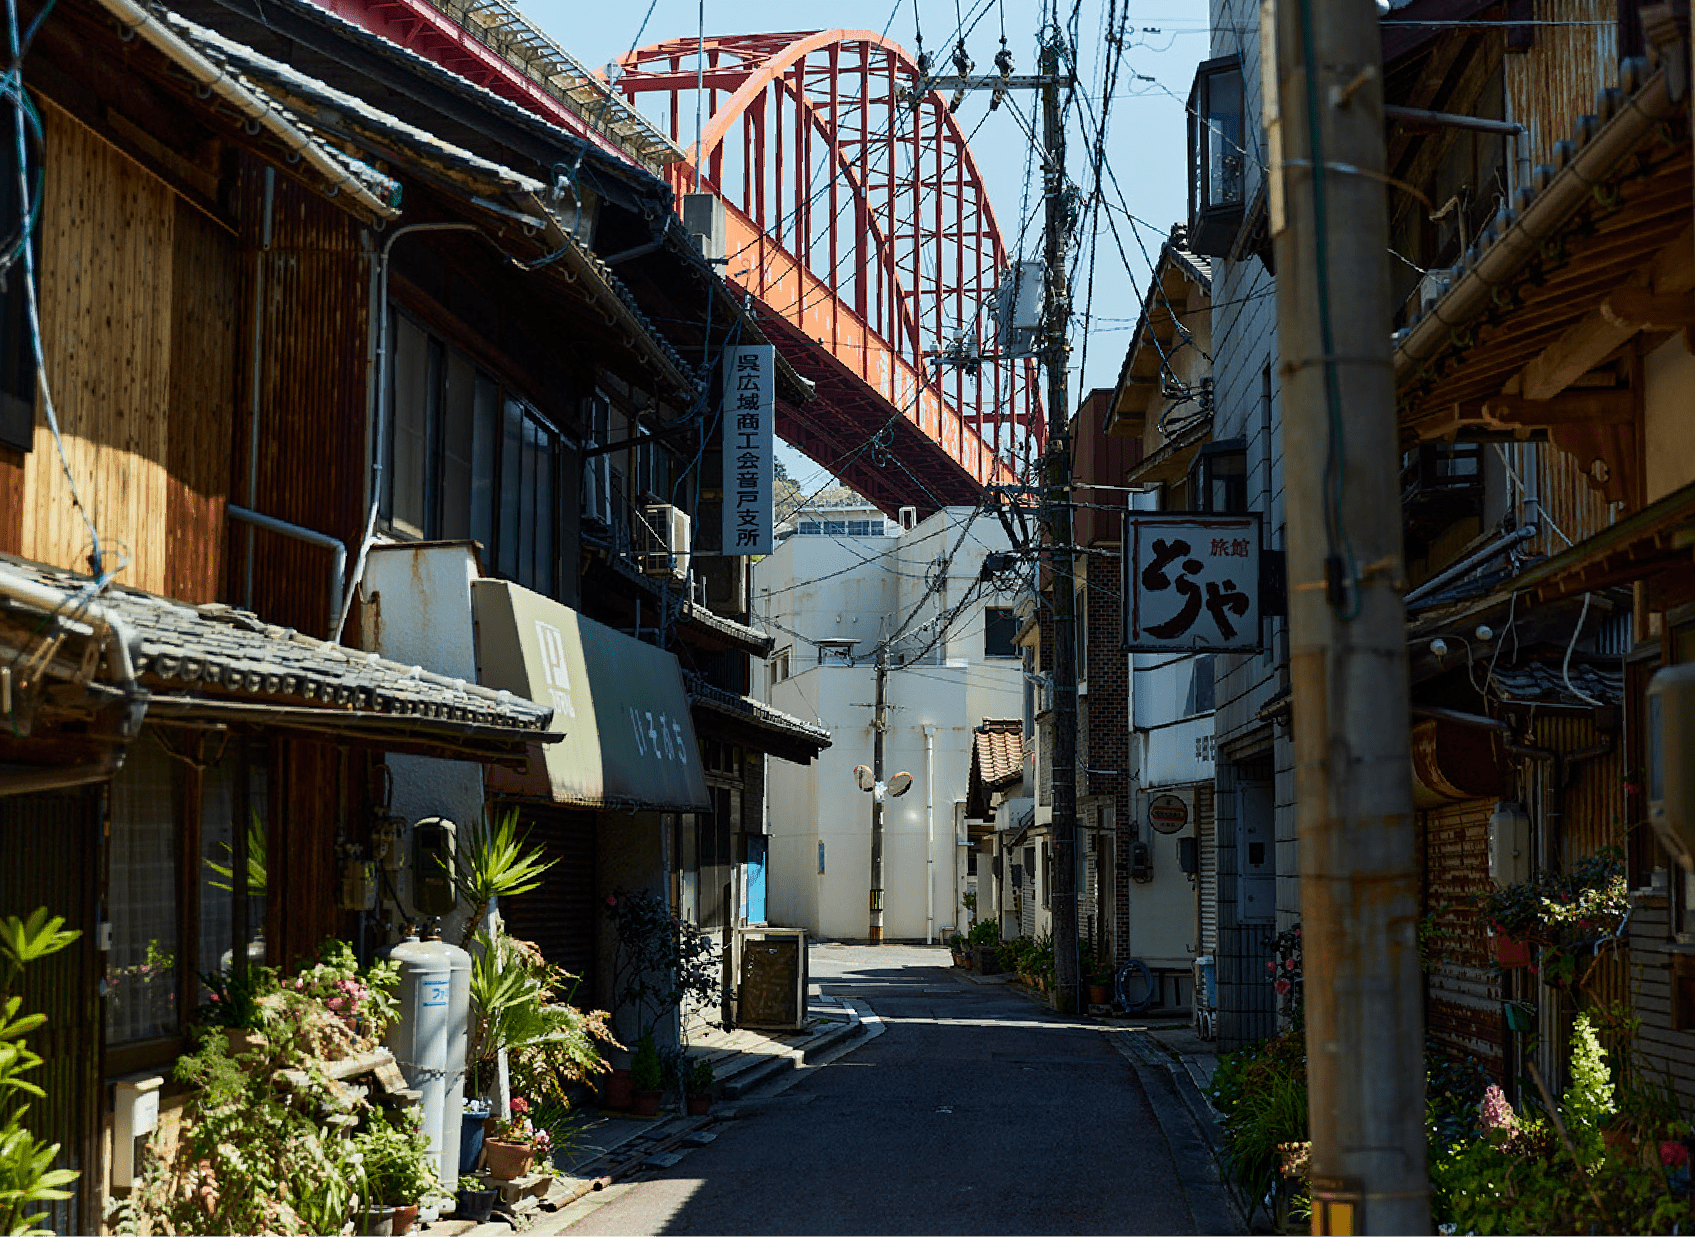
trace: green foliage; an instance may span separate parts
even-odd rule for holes
[[[710,1060],[704,1057],[698,1057],[691,1062],[688,1068],[685,1083],[686,1090],[693,1094],[710,1093],[715,1080],[714,1068]]]
[[[267,860],[268,856],[266,826],[258,812],[253,811],[247,830],[246,889],[248,896],[262,902],[266,895],[268,884]],[[233,890],[235,882],[235,852],[230,842],[221,844],[227,863],[219,864],[209,859],[204,860],[206,867],[221,879],[207,882],[213,887],[227,892]]]
[[[467,949],[496,897],[517,897],[540,888],[542,876],[558,861],[545,859],[542,847],[527,845],[527,835],[519,836],[516,808],[501,815],[491,826],[486,820],[473,823],[455,849],[452,872],[447,873],[459,899],[469,905],[471,910],[460,944]]]
[[[501,933],[497,938],[481,932],[471,968],[472,1025],[467,1059],[475,1093],[493,1074],[499,1052],[507,1051],[514,1084],[528,1093],[564,1099],[566,1085],[608,1069],[599,1045],[617,1046],[602,1012],[583,1012],[570,1004],[568,998],[576,982],[569,974],[547,962],[535,945]]]
[[[636,1091],[660,1090],[663,1076],[661,1062],[653,1035],[646,1032],[639,1040],[631,1062],[632,1086]]]
[[[607,909],[613,923],[616,946],[614,981],[618,1016],[630,1013],[636,1018],[636,1038],[651,1032],[663,1016],[689,1002],[711,1021],[721,995],[721,961],[709,935],[673,914],[664,898],[647,892],[618,891],[607,898]]]
[[[954,932],[949,939],[949,946],[951,951],[955,953],[962,953],[966,951],[969,943],[967,937],[959,932]]]
[[[1255,1209],[1279,1183],[1279,1146],[1308,1140],[1308,1105],[1304,1037],[1296,1031],[1287,1033],[1221,1056],[1207,1095],[1220,1115],[1223,1128],[1222,1165],[1225,1181],[1250,1219]]]
[[[0,1230],[12,1235],[52,1232],[39,1226],[50,1214],[39,1205],[72,1197],[67,1187],[78,1179],[78,1171],[52,1168],[60,1146],[38,1140],[24,1124],[33,1100],[46,1097],[43,1089],[23,1076],[41,1065],[43,1059],[28,1047],[26,1036],[46,1025],[44,1014],[23,1012],[21,998],[11,994],[26,967],[67,947],[80,936],[80,931],[63,929],[63,917],[50,917],[45,907],[36,909],[25,920],[12,915],[0,918],[0,959],[5,965],[5,986],[0,1007]]]
[[[1095,957],[1092,943],[1085,941],[1079,946],[1080,972],[1082,982],[1086,984],[1107,985],[1111,980],[1111,972],[1104,960],[1100,960]]]
[[[1580,1159],[1587,1168],[1599,1160],[1604,1150],[1602,1126],[1616,1110],[1613,1084],[1606,1062],[1606,1057],[1587,1014],[1579,1013],[1574,1020],[1571,1044],[1570,1079],[1561,1103],[1563,1117]]]
[[[987,946],[994,946],[1000,944],[1001,936],[999,924],[993,920],[985,919],[979,921],[971,928],[968,939],[972,947]]]
[[[371,1206],[408,1206],[441,1189],[429,1148],[429,1139],[422,1129],[422,1109],[414,1106],[392,1119],[379,1111],[368,1114],[362,1128],[353,1138],[353,1147],[358,1156],[363,1182],[362,1194]]]
[[[1615,932],[1630,909],[1623,850],[1617,846],[1604,848],[1574,862],[1566,873],[1547,873],[1534,880],[1487,892],[1481,899],[1481,910],[1497,929],[1513,939],[1551,946],[1569,939],[1594,938]]]

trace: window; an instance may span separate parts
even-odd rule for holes
[[[797,533],[803,535],[820,535],[821,531],[820,523],[813,521],[803,521],[797,525]]]
[[[790,664],[791,648],[785,648],[774,655],[771,661],[771,680],[773,684],[784,681],[790,676]]]
[[[1215,705],[1215,666],[1213,654],[1197,655],[1192,662],[1192,673],[1186,702],[1185,715],[1190,716],[1214,711]]]
[[[1018,625],[1015,611],[1008,607],[986,607],[984,613],[985,617],[984,638],[984,656],[988,658],[1016,658],[1021,656],[1021,650],[1015,643],[1018,632]]]
[[[107,970],[106,1036],[109,1043],[122,1044],[174,1035],[178,1029],[179,947],[176,843],[180,810],[180,780],[170,758],[156,743],[136,741],[112,782],[109,823],[110,869],[107,906],[113,934]]]
[[[1239,57],[1229,56],[1203,62],[1198,68],[1188,103],[1190,176],[1188,246],[1196,253],[1220,257],[1228,254],[1243,216],[1244,178],[1246,163],[1243,84]]]
[[[1238,513],[1247,510],[1246,444],[1240,439],[1230,439],[1207,444],[1201,448],[1190,471],[1189,487],[1193,510],[1215,514]]]
[[[561,464],[569,448],[559,433],[539,413],[478,368],[464,353],[445,344],[402,313],[395,312],[389,462],[385,472],[383,509],[392,531],[411,538],[478,541],[485,549],[485,567],[536,591],[552,595],[557,591]],[[596,494],[610,492],[608,482]]]
[[[823,531],[824,535],[833,535],[837,536],[846,535],[846,522],[838,520],[825,520],[823,523]]]

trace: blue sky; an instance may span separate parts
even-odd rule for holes
[[[1081,321],[1073,337],[1073,363],[1087,366],[1071,380],[1077,394],[1114,381],[1148,276],[1142,246],[1153,255],[1166,230],[1187,213],[1184,107],[1196,64],[1207,55],[1207,6],[1195,0],[1154,0],[1130,6],[1124,61],[1110,111],[1107,152],[1130,212],[1150,226],[1135,227],[1120,214],[1117,220],[1129,269],[1102,217],[1096,248],[1093,312],[1086,339]],[[911,50],[917,18],[927,49],[944,54],[951,49],[961,16],[969,28],[966,47],[981,73],[989,70],[1003,26],[1019,72],[1033,72],[1041,5],[1028,0],[897,0],[806,0],[782,5],[735,0],[630,0],[589,5],[577,0],[520,0],[525,13],[581,62],[598,68],[640,45],[697,34],[703,20],[706,34],[837,28],[884,31]],[[971,146],[1004,233],[1015,232],[1024,202],[1028,141],[1017,121],[1003,110],[985,120]],[[1081,0],[1078,30],[1080,76],[1096,115],[1107,1]],[[1069,174],[1087,191],[1087,148],[1075,122],[1068,129]],[[795,453],[784,452],[785,460],[804,486],[823,478]],[[962,105],[961,114],[973,126],[988,100],[979,94]],[[1039,186],[1032,185],[1028,209],[1038,210]],[[1030,228],[1028,246],[1039,245],[1039,226]],[[1079,279],[1077,309],[1081,313],[1084,287]]]

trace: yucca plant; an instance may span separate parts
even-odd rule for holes
[[[540,888],[543,875],[558,861],[545,859],[541,847],[528,845],[527,834],[519,834],[516,809],[501,814],[492,825],[485,821],[474,822],[456,848],[450,879],[459,899],[472,907],[459,944],[468,949],[495,898],[520,896]]]

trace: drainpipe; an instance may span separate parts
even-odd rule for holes
[[[1478,566],[1503,553],[1513,549],[1538,535],[1540,530],[1536,524],[1530,523],[1515,529],[1442,571],[1406,594],[1405,604],[1412,605]]]
[[[934,749],[934,727],[926,724],[923,728],[925,747],[927,843],[926,890],[926,944],[934,944],[934,874],[935,826],[933,781]]]
[[[388,291],[391,250],[400,237],[420,232],[481,231],[475,224],[451,222],[427,222],[402,226],[387,236],[379,253],[375,312],[378,318],[375,364],[376,389],[368,395],[368,438],[373,441],[370,502],[366,525],[359,545],[352,576],[344,593],[329,636],[330,642],[340,642],[353,599],[356,595],[374,538],[375,525],[380,504],[387,428],[391,417],[391,384],[389,380],[389,326]]]
[[[257,488],[259,461],[259,441],[263,343],[264,293],[267,258],[273,238],[275,170],[268,165],[264,170],[264,200],[261,229],[261,247],[255,262],[255,289],[251,348],[249,450],[246,498],[249,510],[258,507]],[[245,608],[251,611],[254,606],[254,571],[255,535],[251,527],[248,532],[245,561]]]
[[[226,504],[227,516],[250,524],[249,541],[249,603],[251,599],[252,527],[261,528],[305,542],[331,549],[333,553],[330,584],[329,623],[334,626],[343,604],[343,585],[347,555],[345,543],[332,536],[233,504]]]

